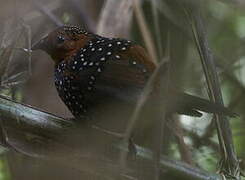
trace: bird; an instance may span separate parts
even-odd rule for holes
[[[87,119],[83,117],[93,118],[93,115],[96,114],[96,108],[101,109],[100,114],[96,117],[102,117],[105,112],[104,108],[109,104],[117,104],[120,110],[126,107],[132,108],[138,100],[146,84],[153,73],[156,70],[157,66],[151,59],[146,50],[140,45],[132,41],[120,38],[107,38],[87,31],[77,26],[71,25],[65,25],[57,28],[45,36],[39,41],[33,44],[32,50],[42,50],[49,54],[54,63],[54,82],[57,90],[60,97],[71,112],[77,119]],[[221,105],[199,97],[193,96],[183,92],[174,91],[172,92],[175,100],[175,105],[171,113],[176,113],[200,117],[203,112],[221,114],[234,117],[236,115],[225,107]],[[110,114],[113,118],[114,114],[113,105],[109,109]],[[122,113],[125,118],[129,117]]]

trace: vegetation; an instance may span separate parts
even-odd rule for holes
[[[126,0],[122,1],[112,0],[70,0],[40,1],[36,0],[26,1],[9,0],[0,2],[0,22],[1,26],[0,33],[0,115],[1,121],[0,142],[2,146],[0,153],[0,179],[6,180],[23,179],[119,179],[165,179],[241,179],[244,164],[245,132],[244,127],[245,85],[244,77],[245,73],[244,52],[245,23],[244,2],[237,0],[230,1],[224,0],[143,0]],[[64,24],[75,24],[93,32],[106,36],[116,36],[134,40],[145,47],[154,61],[160,66],[168,60],[171,68],[167,77],[159,73],[164,90],[158,95],[167,97],[170,83],[186,92],[223,104],[240,116],[233,118],[205,114],[200,118],[176,115],[170,120],[164,116],[164,108],[152,109],[151,120],[156,124],[147,126],[141,131],[141,138],[136,141],[138,151],[136,160],[127,159],[127,152],[125,146],[132,130],[139,126],[141,107],[145,100],[140,101],[124,138],[119,138],[109,149],[105,141],[108,151],[101,157],[100,152],[89,154],[93,150],[98,148],[96,143],[103,130],[96,127],[85,129],[68,120],[72,116],[58,97],[53,84],[53,65],[49,56],[41,52],[30,52],[31,44],[56,27]],[[25,106],[19,103],[27,104],[41,109],[41,111]],[[90,148],[86,149],[88,140],[93,142]],[[167,106],[167,102],[160,102],[161,107]]]

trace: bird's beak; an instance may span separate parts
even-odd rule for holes
[[[46,45],[48,45],[47,42],[47,37],[45,37],[40,40],[36,42],[32,45],[31,50],[35,51],[36,50],[44,50],[45,51],[46,50],[48,46]]]

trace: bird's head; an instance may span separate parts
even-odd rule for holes
[[[67,59],[71,56],[79,49],[83,47],[89,39],[88,33],[80,28],[76,26],[62,26],[51,32],[36,43],[33,44],[32,49],[33,50],[42,50],[49,54],[56,64],[65,59]]]

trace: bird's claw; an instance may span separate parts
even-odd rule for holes
[[[133,160],[137,159],[136,158],[137,153],[137,149],[132,137],[129,139],[128,146],[128,159]]]

